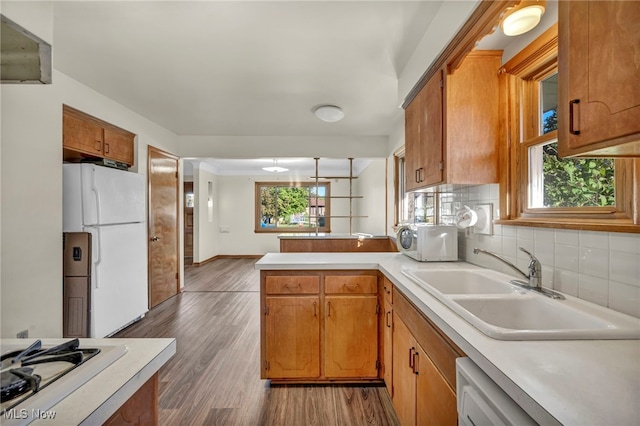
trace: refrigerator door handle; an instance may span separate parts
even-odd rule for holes
[[[100,227],[89,227],[92,231],[91,233],[94,237],[95,244],[92,256],[94,260],[93,262],[95,266],[95,273],[91,274],[93,275],[92,279],[95,284],[95,288],[98,289],[99,287],[99,278],[100,274],[98,273],[98,269],[102,260],[101,255],[101,231]]]
[[[97,183],[96,175],[96,171],[94,167],[91,171],[92,179],[92,183],[91,187],[92,193],[93,191],[95,195],[96,213],[97,224],[101,224],[101,217],[100,194],[99,189]]]

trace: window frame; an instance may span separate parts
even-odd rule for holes
[[[331,215],[330,198],[330,182],[326,181],[318,182],[311,182],[295,181],[289,182],[278,181],[274,182],[255,182],[255,195],[254,202],[255,206],[254,215],[254,233],[303,233],[316,232],[331,233],[330,219]],[[260,191],[262,187],[277,187],[293,188],[298,187],[308,187],[312,188],[317,186],[325,188],[325,202],[324,211],[325,225],[321,227],[311,227],[311,226],[299,228],[292,227],[290,228],[281,228],[277,227],[271,228],[261,227],[261,198]]]
[[[637,208],[633,201],[637,194],[639,166],[640,161],[632,159],[615,159],[615,175],[616,207],[528,208],[529,196],[529,161],[528,150],[532,146],[557,140],[558,130],[540,135],[540,107],[539,82],[557,71],[558,53],[558,33],[556,24],[502,66],[500,71],[501,91],[500,95],[504,106],[502,136],[506,143],[506,149],[502,155],[501,164],[506,173],[502,173],[500,185],[500,200],[502,205],[506,207],[501,210],[500,224],[577,229],[602,230],[626,232],[640,232]]]

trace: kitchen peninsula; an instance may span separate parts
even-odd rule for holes
[[[490,338],[471,325],[402,273],[402,268],[414,268],[439,270],[462,269],[482,269],[477,266],[463,262],[419,263],[399,253],[269,253],[255,264],[261,274],[279,272],[285,274],[295,272],[300,276],[318,274],[328,271],[368,271],[378,273],[392,283],[393,289],[410,302],[418,311],[438,328],[539,424],[635,424],[640,416],[638,377],[640,377],[640,340],[547,340],[507,341]]]
[[[124,421],[142,420],[146,424],[157,422],[158,394],[157,371],[176,353],[176,340],[172,338],[128,339],[80,339],[80,348],[99,348],[100,352],[95,357],[80,365],[7,412],[1,419],[3,425],[33,424],[60,425],[99,424],[120,424]],[[24,346],[26,342],[31,343],[34,339],[1,339],[2,353]],[[69,339],[42,339],[42,348],[61,344]]]
[[[375,235],[363,233],[344,234],[312,233],[287,233],[279,234],[280,248],[280,253],[291,252],[389,252],[396,251],[395,242],[385,235]]]

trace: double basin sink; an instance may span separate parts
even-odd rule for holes
[[[510,283],[510,276],[488,269],[467,269],[433,270],[414,268],[406,268],[401,271],[406,276],[486,335],[493,338],[503,340],[619,339],[640,339],[640,319],[573,297],[566,295],[564,299],[553,299]]]

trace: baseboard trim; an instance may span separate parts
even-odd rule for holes
[[[233,258],[237,258],[258,259],[264,256],[262,255],[217,255],[200,262],[193,262],[193,266],[201,266],[203,265],[219,259]]]

